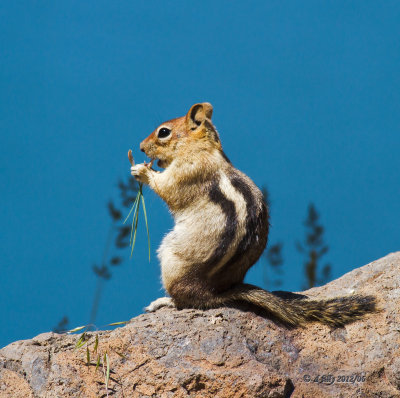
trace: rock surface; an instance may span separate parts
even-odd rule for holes
[[[327,298],[354,293],[377,296],[382,311],[343,328],[334,329],[318,324],[310,324],[307,328],[289,330],[254,312],[235,308],[222,308],[205,311],[162,309],[152,314],[140,315],[125,326],[114,330],[87,334],[92,363],[87,364],[86,346],[75,348],[79,335],[42,334],[32,339],[13,343],[0,350],[0,397],[104,397],[108,396],[121,397],[365,397],[400,397],[400,251],[359,268],[322,287],[304,292],[311,298]],[[97,352],[108,353],[110,374],[107,390],[102,365],[96,370],[96,357],[93,353],[97,334],[99,342]]]

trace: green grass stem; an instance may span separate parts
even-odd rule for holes
[[[139,189],[138,193],[130,210],[128,215],[124,221],[124,224],[128,220],[133,212],[132,220],[130,238],[131,254],[131,258],[133,254],[134,245],[135,246],[138,223],[139,212],[140,208],[140,203],[142,203],[146,227],[148,241],[149,263],[151,259],[150,235],[149,231],[147,213],[142,188],[143,190],[143,184],[139,182]]]

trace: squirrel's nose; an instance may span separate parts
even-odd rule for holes
[[[143,152],[145,152],[143,142],[141,142],[140,145],[140,150]]]

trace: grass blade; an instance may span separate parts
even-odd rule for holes
[[[130,321],[119,321],[121,322],[116,322],[108,324],[108,326],[115,326],[125,324],[126,324]]]
[[[132,245],[133,235],[134,226],[134,222],[136,218],[137,211],[138,211],[140,196],[140,192],[139,192],[135,199],[135,201],[133,207],[135,207],[134,214],[133,212],[132,222],[130,238],[130,245]]]
[[[108,384],[110,376],[110,370],[109,357],[107,353],[106,354],[106,358],[107,362],[106,360],[107,366],[107,384]]]
[[[90,354],[88,346],[87,345],[86,355],[87,363],[89,366],[90,362]]]
[[[149,258],[149,263],[151,260],[150,255],[151,251],[150,246],[150,240],[148,224],[147,215],[146,211],[145,202],[143,194],[141,196],[141,200],[143,205],[143,209],[145,220],[146,227],[148,240]]]
[[[87,327],[87,325],[83,325],[85,326],[80,326],[75,328],[68,331],[66,332],[69,334],[79,331]]]
[[[140,200],[139,200],[137,205],[137,209],[136,214],[135,213],[136,218],[134,221],[134,225],[133,240],[131,246],[131,256],[132,258],[133,250],[135,245],[138,222],[138,218],[140,205]],[[141,195],[140,191],[139,194],[140,195]],[[133,227],[133,222],[132,225]]]
[[[99,369],[100,363],[100,356],[99,354],[97,359],[95,371],[97,371],[98,367]]]
[[[136,203],[138,200],[138,195],[137,195],[133,204],[128,214],[123,223],[125,224],[132,212],[136,205]]]
[[[139,182],[139,189],[129,213],[124,222],[125,223],[129,218],[133,212],[131,228],[130,239],[131,252],[130,257],[132,257],[133,253],[134,246],[135,246],[138,223],[139,212],[140,208],[140,203],[142,203],[145,220],[147,235],[148,241],[149,259],[149,263],[151,259],[151,254],[150,237],[148,224],[147,213],[146,209],[145,202],[142,190],[143,188],[143,184]]]
[[[135,209],[132,220],[131,231],[130,240],[130,244],[132,247],[133,237],[134,227],[136,216],[138,212],[139,203],[140,203],[138,199],[136,202],[135,200]]]
[[[79,349],[80,348],[84,345],[86,341],[85,342],[86,332],[85,332],[83,333],[82,333],[79,339],[76,344],[75,348]]]
[[[110,374],[110,371],[109,358],[107,353],[105,353],[104,356],[104,361],[106,364],[106,376],[105,381],[107,394],[108,396],[108,386]]]
[[[98,344],[99,342],[98,335],[96,335],[95,344],[94,343],[93,353],[97,352],[95,353],[97,353]]]

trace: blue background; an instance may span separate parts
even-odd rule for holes
[[[302,238],[307,205],[313,200],[321,214],[330,250],[325,259],[333,264],[333,278],[399,249],[400,201],[399,177],[400,163],[400,3],[396,1],[258,1],[250,2],[228,1],[98,1],[94,2],[8,1],[0,2],[0,168],[1,172],[0,307],[0,346],[50,330],[66,314],[74,326],[87,323],[97,281],[90,266],[100,261],[109,225],[105,202],[118,196],[117,180],[130,174],[126,151],[132,147],[137,161],[146,160],[137,145],[163,120],[184,115],[193,103],[206,100],[214,105],[214,118],[226,152],[236,167],[244,171],[259,185],[267,184],[272,198],[271,242],[284,241],[285,279],[282,289],[298,290],[303,282],[302,260],[293,243]],[[163,235],[173,225],[165,204],[146,189],[153,257],[148,264],[146,235],[142,218],[134,258],[114,270],[112,279],[106,284],[96,325],[125,320],[139,314],[144,306],[162,294],[155,251]],[[264,259],[249,273],[248,281],[262,286]]]

